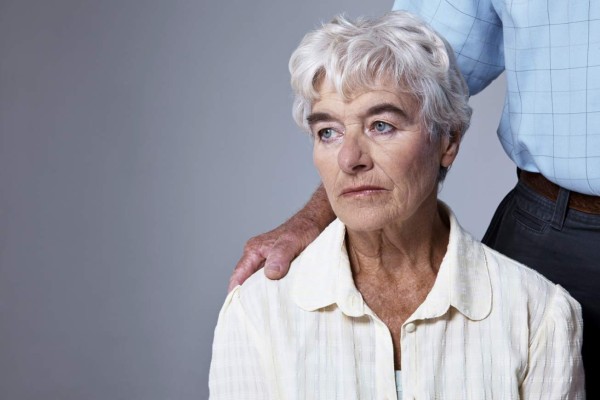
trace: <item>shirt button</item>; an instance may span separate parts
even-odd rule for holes
[[[407,323],[405,327],[406,332],[411,333],[415,331],[416,327],[414,323]]]

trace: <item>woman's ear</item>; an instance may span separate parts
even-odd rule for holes
[[[447,168],[453,163],[458,153],[461,137],[461,131],[453,132],[449,136],[444,136],[441,142],[442,150],[440,161],[440,165]]]

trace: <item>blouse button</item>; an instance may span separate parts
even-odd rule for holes
[[[416,327],[414,323],[407,323],[405,327],[406,332],[411,333],[413,333],[415,331]]]

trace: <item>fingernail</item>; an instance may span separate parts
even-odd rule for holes
[[[279,273],[281,269],[281,268],[279,265],[275,264],[270,264],[265,266],[265,269],[270,272]]]

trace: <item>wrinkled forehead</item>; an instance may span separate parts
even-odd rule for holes
[[[316,74],[313,80],[313,91],[314,95],[310,98],[311,103],[317,101],[321,93],[326,91],[330,93],[335,92],[345,99],[349,101],[359,95],[369,91],[384,89],[395,93],[399,96],[411,96],[418,102],[418,97],[409,87],[405,78],[397,79],[391,74],[380,76],[351,76],[331,77],[323,72]]]
[[[324,74],[314,80],[314,96],[311,96],[310,103],[311,108],[320,100],[323,95],[327,95],[335,94],[348,103],[368,92],[387,92],[393,94],[403,106],[413,112],[417,112],[420,108],[420,103],[419,99],[408,86],[406,83],[398,81],[390,76],[386,76],[372,79],[354,80],[338,80],[329,78]]]

